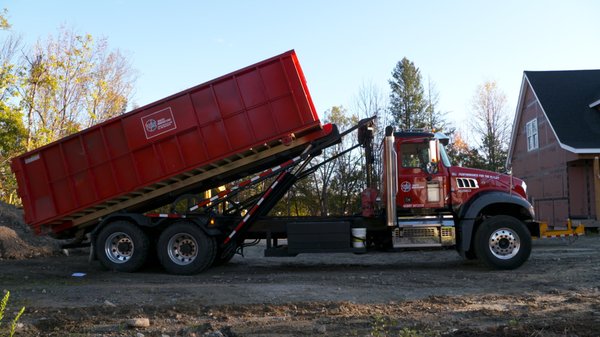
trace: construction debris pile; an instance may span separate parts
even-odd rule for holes
[[[36,236],[28,225],[23,222],[23,217],[22,210],[12,205],[0,202],[0,260],[9,259],[24,259],[41,256],[46,256],[55,254],[60,251],[60,241],[44,236]]]

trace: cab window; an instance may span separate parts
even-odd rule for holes
[[[401,156],[401,163],[402,167],[407,168],[423,168],[428,162],[428,153],[429,149],[427,143],[403,143],[400,148]]]

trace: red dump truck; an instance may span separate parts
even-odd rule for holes
[[[316,166],[308,164],[326,148],[338,143],[349,132],[358,132],[359,143],[352,148],[363,147],[368,164],[374,160],[372,119],[363,120],[355,127],[342,133],[333,125],[320,123],[295,52],[290,51],[137,109],[12,159],[11,165],[17,179],[26,222],[38,233],[73,239],[73,243],[90,242],[94,256],[108,269],[131,272],[143,266],[149,254],[155,251],[164,269],[174,274],[191,274],[228,261],[251,239],[266,239],[265,256],[292,256],[302,253],[393,251],[438,247],[455,247],[466,259],[478,258],[492,267],[509,269],[518,267],[527,260],[531,250],[531,237],[541,234],[526,194],[526,185],[522,180],[506,175],[452,166],[443,150],[448,139],[442,135],[424,132],[396,132],[388,126],[380,155],[384,164],[381,193],[370,183],[362,194],[363,214],[343,217],[274,217],[267,214],[296,181],[314,172]],[[257,183],[270,184],[267,189],[252,189]]]

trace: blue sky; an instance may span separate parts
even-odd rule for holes
[[[7,8],[13,32],[21,35],[28,45],[55,33],[62,24],[81,32],[107,38],[111,48],[117,48],[129,57],[138,73],[134,103],[143,105],[179,91],[291,49],[296,50],[308,81],[311,94],[320,113],[337,104],[351,108],[362,83],[372,83],[387,93],[390,74],[396,63],[406,56],[420,68],[425,81],[431,80],[439,93],[439,106],[456,126],[463,127],[469,117],[471,101],[477,86],[487,80],[496,80],[508,97],[509,113],[513,116],[524,70],[600,69],[600,27],[597,16],[600,11],[600,2],[592,0],[570,1],[336,1],[167,1],[105,0],[101,1],[61,0],[48,1],[10,0],[0,2],[0,8]]]

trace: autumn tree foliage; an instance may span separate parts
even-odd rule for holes
[[[22,114],[15,102],[18,100],[19,66],[18,68],[17,52],[21,45],[20,39],[10,34],[9,29],[11,27],[7,19],[7,11],[5,8],[0,14],[0,36],[3,40],[0,43],[0,200],[12,203],[19,201],[16,192],[16,181],[10,169],[10,159],[25,150],[25,141],[27,133],[23,123]]]
[[[130,99],[135,78],[129,62],[119,51],[109,51],[106,39],[95,40],[89,33],[81,35],[63,27],[56,36],[36,44],[30,55],[26,56],[21,88],[21,107],[24,112],[25,122],[28,132],[27,149],[31,149],[63,137],[124,112]]]
[[[129,60],[119,50],[111,50],[106,39],[96,39],[88,34],[81,34],[69,28],[60,28],[57,33],[37,42],[33,47],[27,48],[16,35],[11,32],[11,26],[7,18],[7,9],[0,12],[0,87],[0,200],[11,203],[19,203],[16,193],[16,183],[10,168],[10,158],[68,135],[112,117],[125,112],[131,99],[135,76]]]
[[[463,136],[461,132],[457,131],[452,136],[452,140],[451,144],[447,148],[447,153],[453,165],[464,167],[477,168],[481,168],[485,166],[484,159],[479,152],[479,150],[469,145]]]

